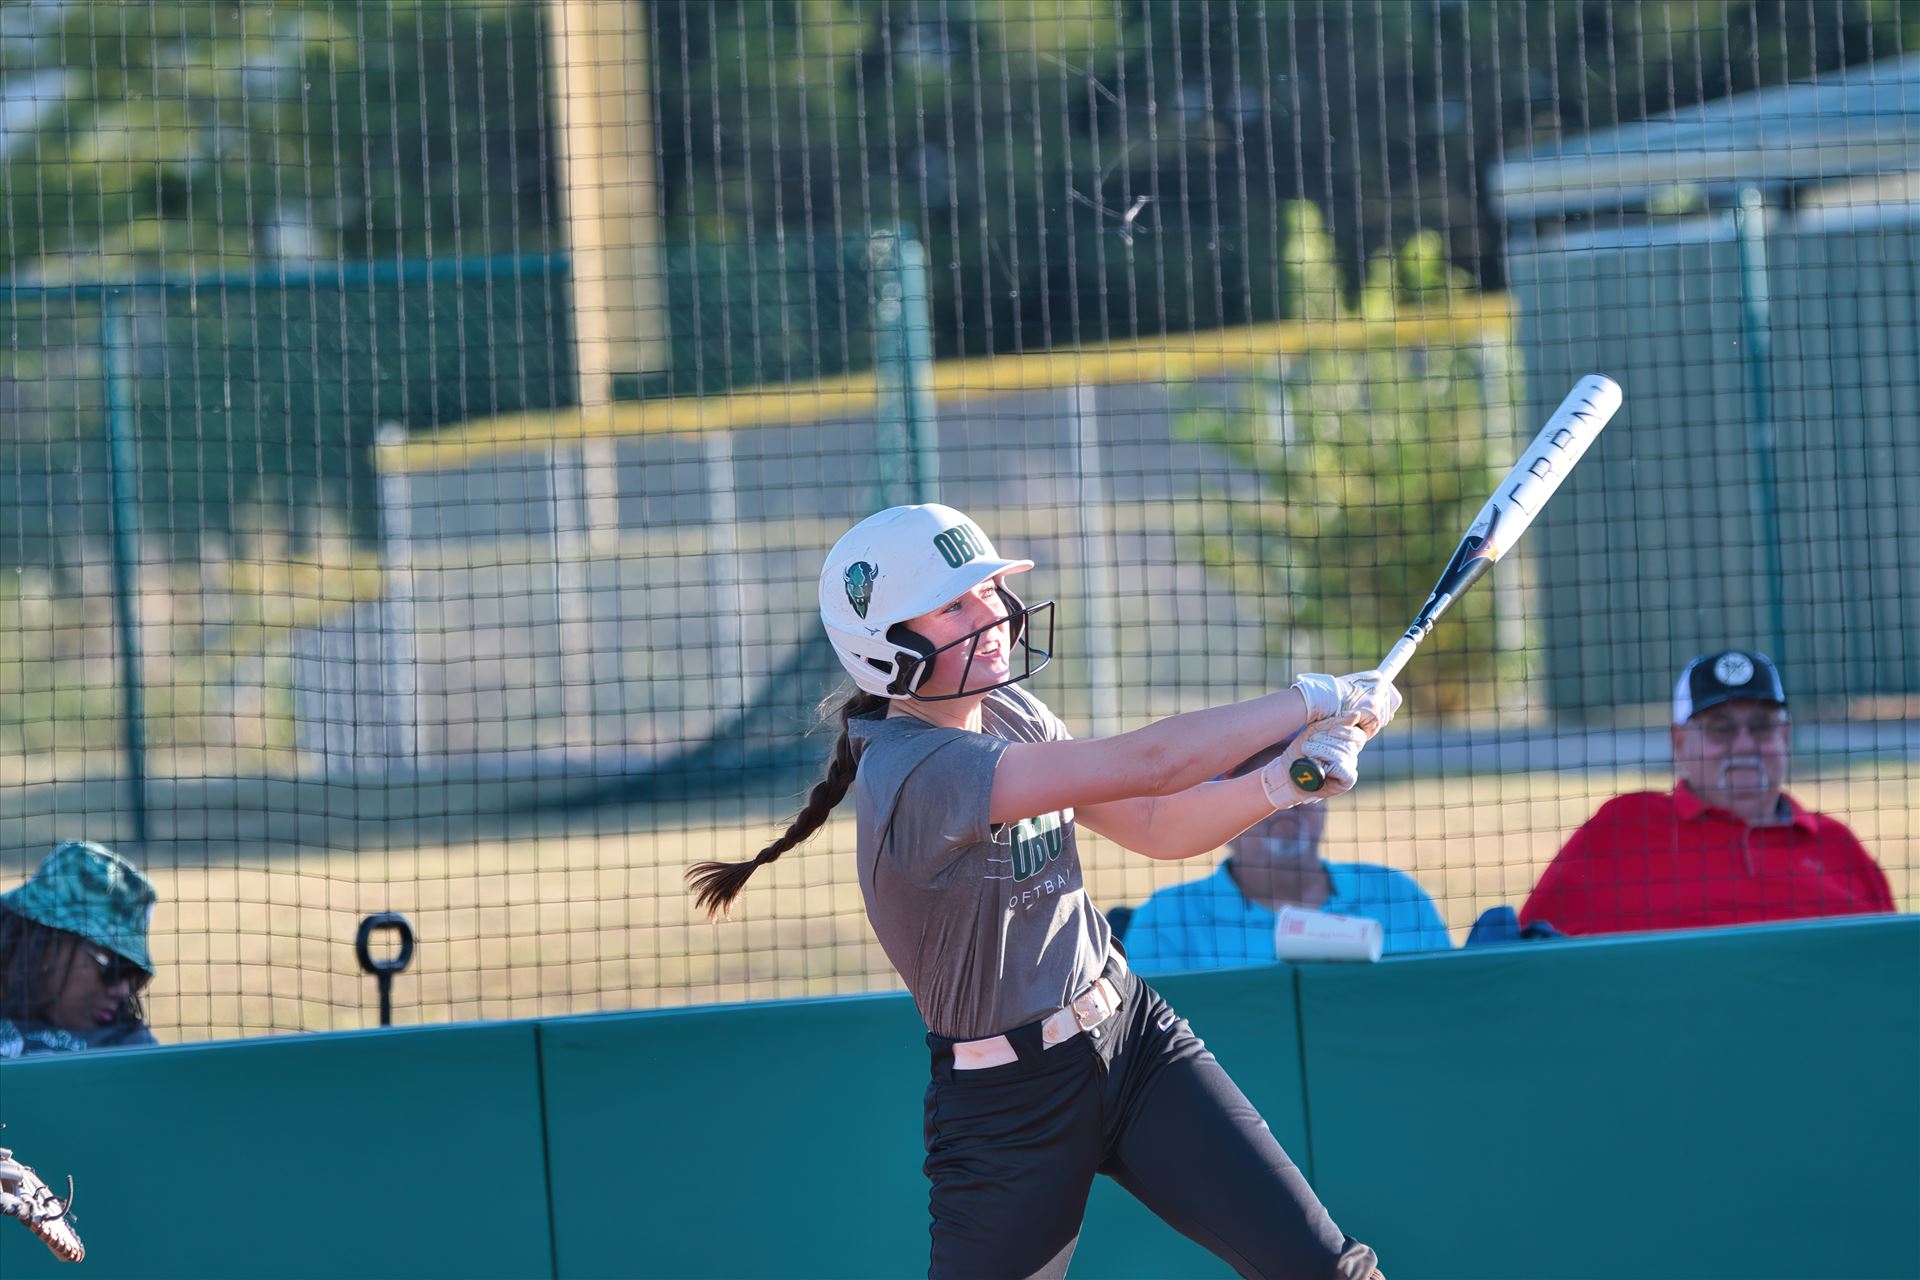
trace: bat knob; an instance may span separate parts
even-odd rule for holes
[[[1310,758],[1302,757],[1294,762],[1289,769],[1289,778],[1299,789],[1309,792],[1316,792],[1324,786],[1325,772],[1318,763]]]

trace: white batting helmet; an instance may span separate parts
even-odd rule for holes
[[[822,568],[819,592],[821,619],[838,656],[861,690],[889,698],[912,697],[931,672],[932,643],[902,625],[1000,575],[1030,570],[1032,560],[1001,558],[984,532],[962,512],[940,504],[894,506],[862,520],[835,543]],[[1027,607],[1003,584],[998,588],[1011,618],[1013,642],[1022,640]],[[1028,668],[1017,680],[1033,672],[1030,650]]]

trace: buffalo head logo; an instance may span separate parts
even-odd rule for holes
[[[867,614],[878,573],[877,567],[866,561],[855,561],[845,569],[844,582],[849,602],[859,617],[864,619]]]

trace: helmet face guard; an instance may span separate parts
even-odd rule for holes
[[[897,694],[917,701],[932,702],[973,697],[1026,680],[1050,664],[1054,646],[1053,639],[1054,603],[1051,599],[1029,607],[1003,585],[996,588],[1009,614],[935,649],[903,624],[895,624],[888,637],[903,648],[921,652],[923,656],[901,664],[901,673],[894,683],[901,691]],[[1025,660],[1023,668],[994,683],[971,686],[966,682],[981,638],[1004,623],[1010,624],[1010,643],[1018,647]],[[932,671],[939,655],[964,647],[967,655],[959,690],[945,694],[926,694],[918,691]],[[1036,645],[1033,638],[1035,624],[1043,619],[1046,629],[1045,644]]]

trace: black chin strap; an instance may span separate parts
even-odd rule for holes
[[[887,640],[902,650],[895,659],[896,675],[887,687],[891,696],[911,696],[932,672],[930,660],[935,651],[930,641],[910,629],[903,623],[895,623],[886,632]]]

